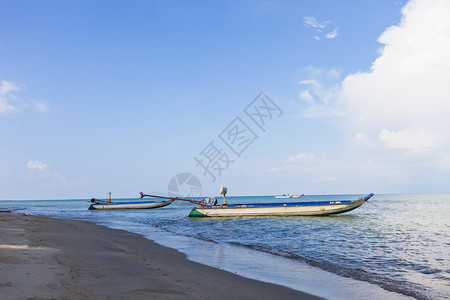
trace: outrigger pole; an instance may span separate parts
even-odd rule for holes
[[[206,205],[205,202],[201,201],[186,199],[175,197],[166,197],[162,196],[150,195],[145,194],[142,192],[140,192],[141,198],[146,197],[151,197],[167,199],[174,200],[185,201],[200,205],[204,206]]]

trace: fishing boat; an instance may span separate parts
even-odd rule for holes
[[[136,201],[110,202],[93,198],[92,197],[91,202],[94,202],[89,206],[89,210],[102,210],[125,209],[150,209],[162,207],[166,206],[172,203],[175,200],[159,201]]]
[[[298,195],[293,195],[285,194],[278,196],[273,196],[278,199],[289,198],[302,198],[300,197],[304,196],[304,194]]]
[[[305,202],[258,203],[238,204],[234,204],[218,206],[199,206],[192,209],[188,217],[227,217],[250,216],[323,216],[337,214],[347,212],[355,209],[362,205],[371,198],[375,194],[371,193],[364,197],[354,200],[321,201]]]

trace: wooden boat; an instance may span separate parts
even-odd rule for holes
[[[238,204],[233,204],[226,206],[199,206],[192,209],[188,217],[226,217],[249,216],[323,216],[347,212],[357,208],[370,199],[374,194],[372,193],[357,200],[318,201],[310,202],[295,202],[273,203],[260,203]]]
[[[170,204],[175,200],[161,201],[135,201],[113,202],[109,202],[92,198],[90,201],[94,203],[89,206],[89,210],[96,210],[101,209],[105,210],[120,209],[149,209],[163,207]]]
[[[278,199],[289,198],[302,198],[300,197],[304,196],[304,194],[298,195],[291,195],[287,194],[285,195],[277,196],[273,196]]]

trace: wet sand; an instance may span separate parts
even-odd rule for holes
[[[321,299],[314,296],[282,286],[245,278],[235,274],[187,260],[185,256],[175,250],[161,246],[139,235],[120,230],[112,229],[89,222],[50,218],[37,216],[0,212],[0,293],[2,299],[183,299]]]

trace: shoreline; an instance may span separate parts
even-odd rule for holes
[[[113,229],[87,221],[60,219],[39,216],[2,212],[0,216],[0,293],[7,299],[40,298],[49,298],[120,299],[125,298],[144,299],[227,299],[231,298],[248,299],[321,299],[321,298],[290,288],[247,278],[225,271],[188,260],[185,255],[173,249],[162,246],[140,235],[117,229]]]
[[[294,261],[288,258],[254,250],[244,246],[218,243],[169,233],[165,231],[155,230],[145,234],[137,228],[133,228],[133,232],[139,233],[158,244],[184,253],[189,260],[230,272],[251,279],[284,286],[326,299],[413,299],[413,297],[393,291],[389,291],[374,283],[343,276],[337,274],[303,262]]]

